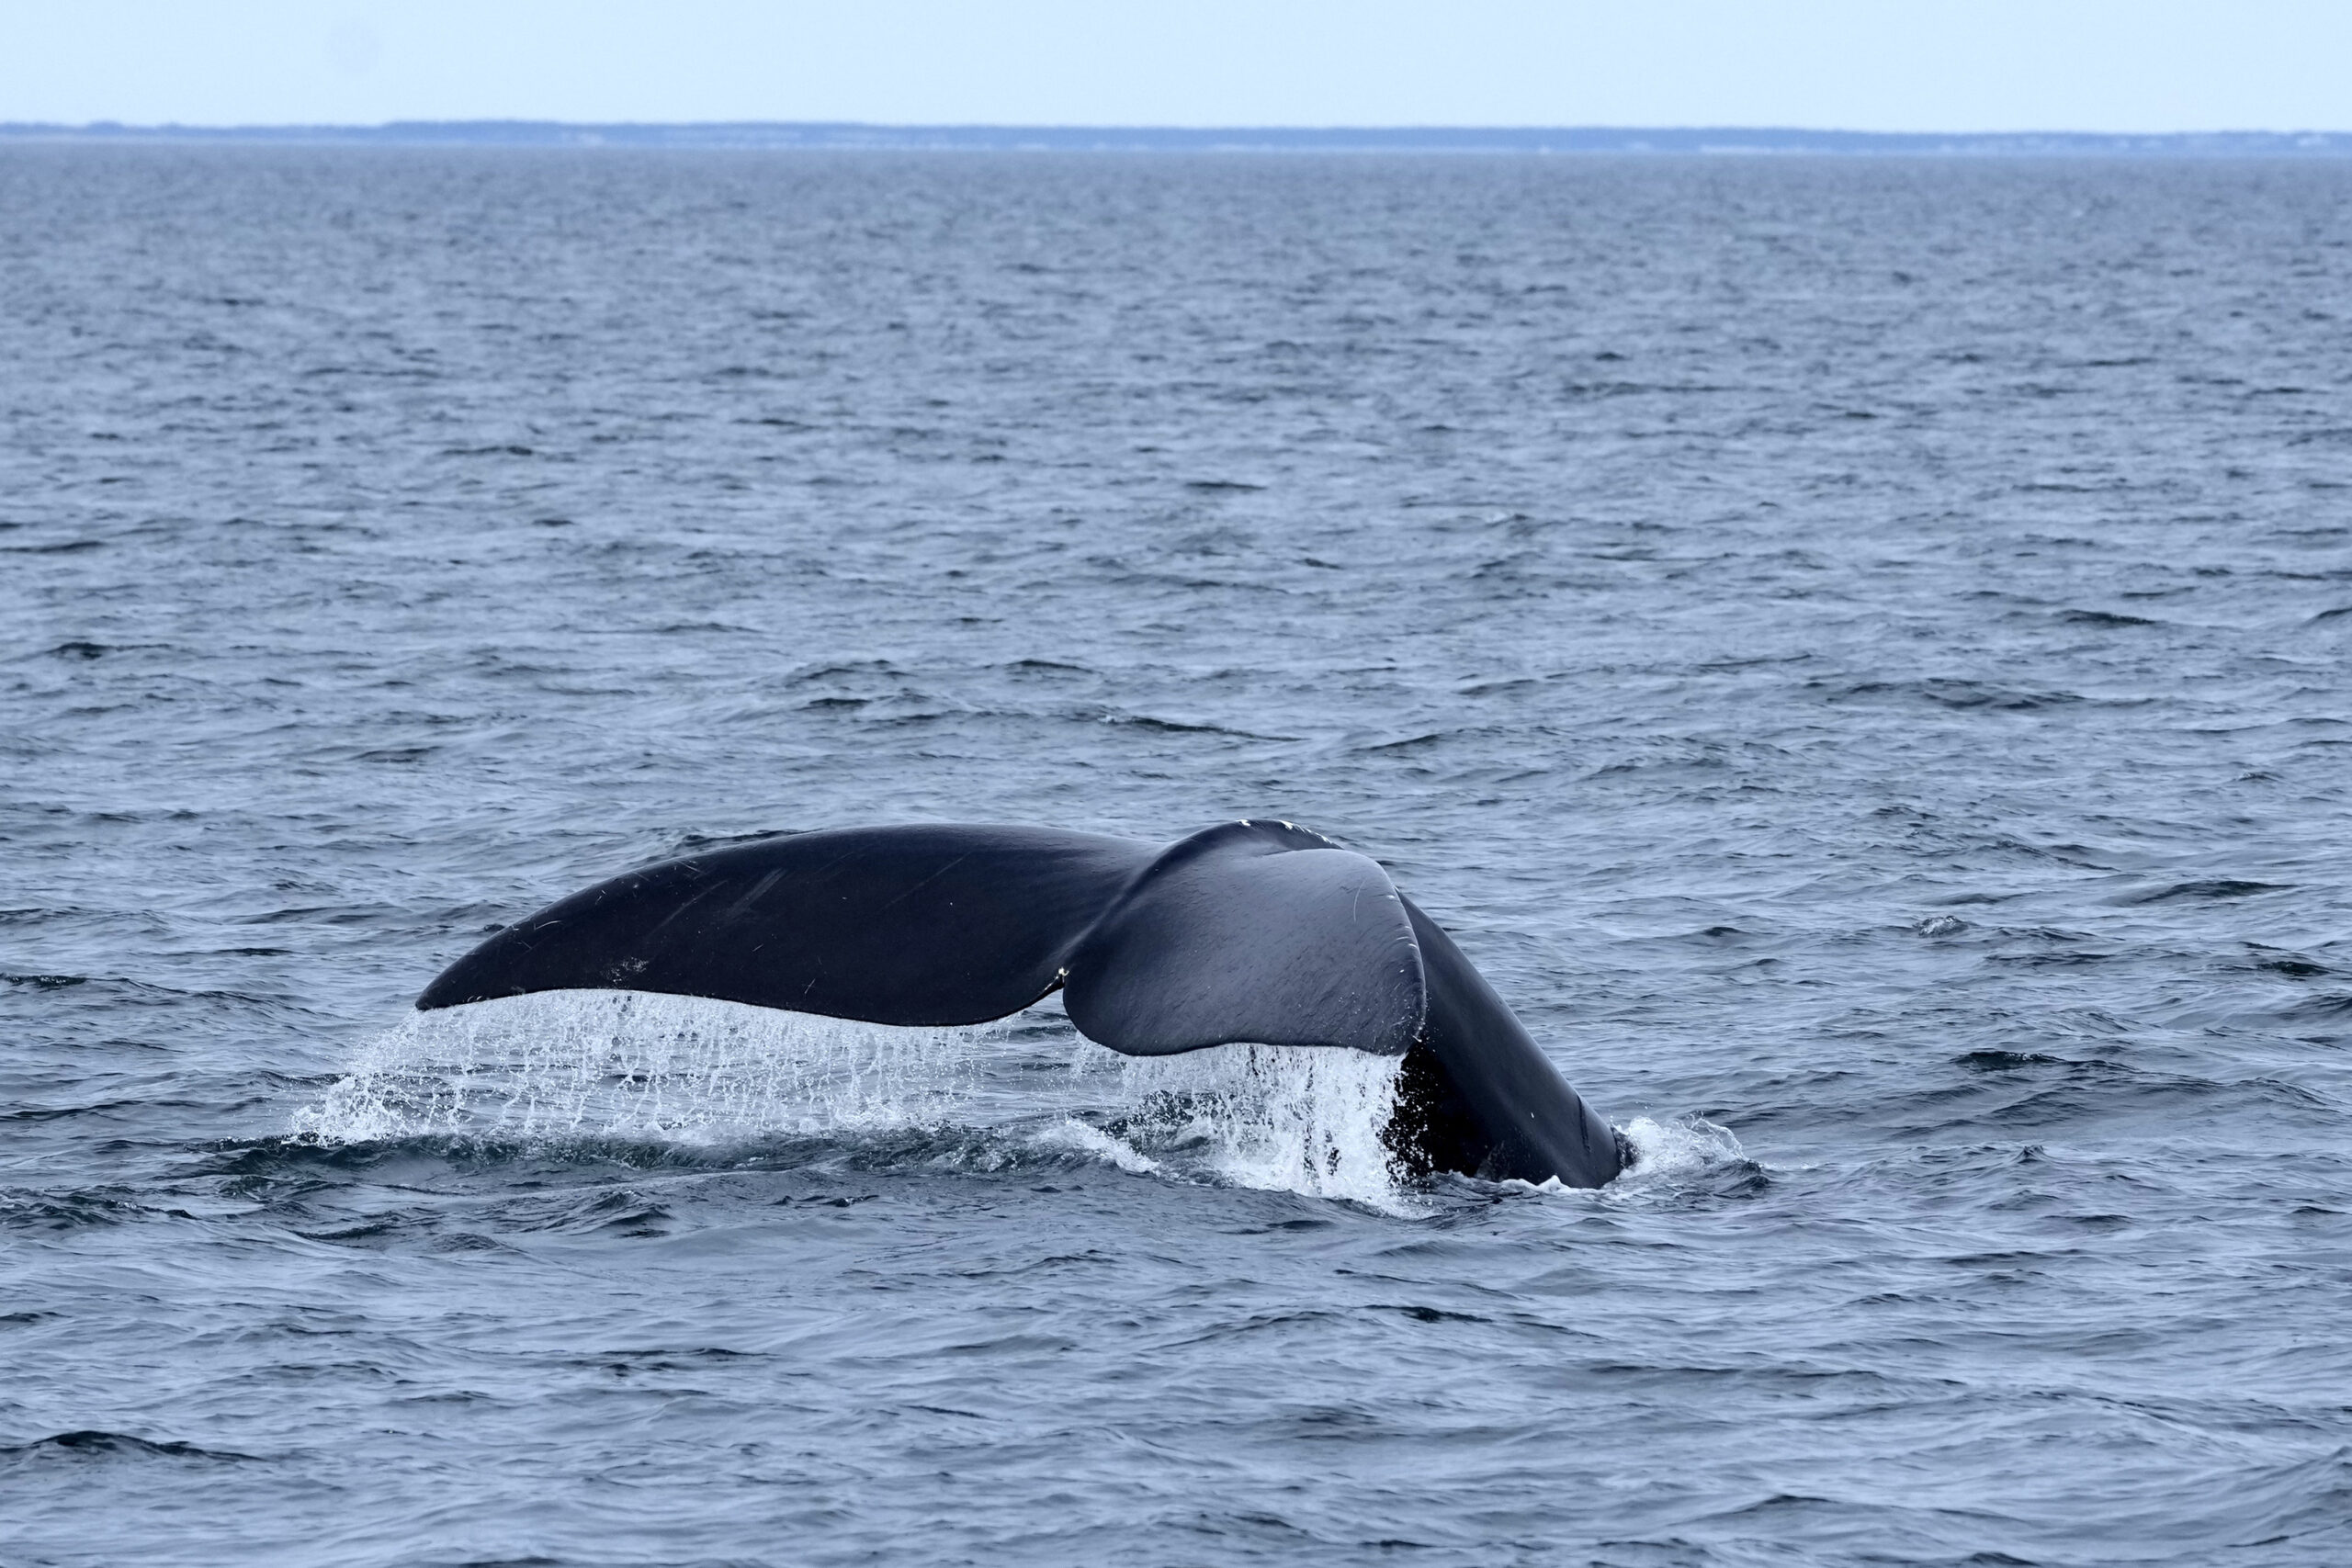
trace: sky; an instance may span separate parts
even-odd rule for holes
[[[0,0],[0,122],[367,125],[395,119],[525,118],[578,121],[851,120],[889,124],[1201,126],[1764,126],[1926,131],[2352,130],[2352,0]]]

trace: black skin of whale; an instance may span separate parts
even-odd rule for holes
[[[1072,1021],[1084,1036],[1127,1055],[1165,1055],[1230,1043],[1351,1048],[1404,1057],[1386,1144],[1406,1170],[1599,1188],[1629,1163],[1624,1143],[1574,1091],[1461,950],[1368,859],[1287,822],[1222,823],[1166,846],[1044,827],[931,825],[836,829],[782,836],[663,863],[594,885],[497,932],[437,976],[415,1003],[424,1010],[545,990],[595,988],[668,992],[894,1025],[960,1025],[1006,1017],[1060,989]]]

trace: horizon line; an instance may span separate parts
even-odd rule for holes
[[[363,122],[133,123],[104,119],[78,123],[0,121],[0,141],[167,141],[772,149],[1039,151],[1434,152],[1551,153],[1977,153],[2126,155],[2352,155],[2352,130],[2101,131],[2098,130],[1897,131],[1785,126],[1475,126],[1471,125],[1179,126],[731,119],[583,121],[503,117]]]

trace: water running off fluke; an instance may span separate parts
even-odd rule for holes
[[[1125,1169],[1351,1200],[1392,1211],[1406,1204],[1406,1180],[1383,1136],[1395,1104],[1398,1059],[1238,1043],[1170,1058],[1123,1058],[1081,1040],[1044,1009],[1006,1023],[961,1028],[893,1027],[651,993],[564,991],[420,1014],[365,1043],[350,1072],[293,1117],[297,1135],[330,1142],[390,1142],[420,1137],[550,1145],[652,1142],[706,1148],[761,1147],[797,1139],[852,1149],[883,1147],[917,1163],[993,1166],[1080,1158]]]

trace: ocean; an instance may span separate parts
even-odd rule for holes
[[[2352,1557],[2352,162],[47,145],[0,148],[0,1564],[2336,1564]],[[1399,1177],[1382,1155],[1393,1060],[1251,1045],[1132,1062],[1081,1040],[1055,1004],[973,1030],[890,1030],[679,998],[567,992],[418,1015],[413,997],[488,930],[617,871],[765,833],[894,821],[1025,821],[1158,840],[1261,815],[1303,822],[1374,858],[1453,936],[1641,1159],[1598,1192]]]

